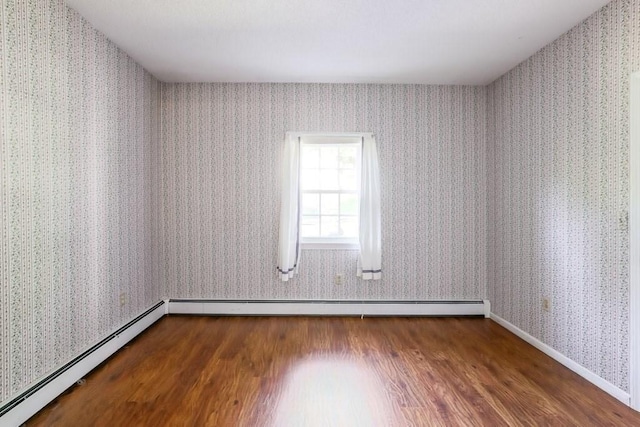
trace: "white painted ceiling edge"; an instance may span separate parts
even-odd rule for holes
[[[301,83],[405,83],[447,85],[484,85],[493,81],[607,4],[609,0],[318,0],[182,0],[65,0],[68,4],[158,79],[168,82],[278,82]]]

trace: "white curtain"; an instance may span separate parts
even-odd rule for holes
[[[282,185],[279,239],[278,261],[277,268],[282,281],[287,281],[297,273],[297,269],[299,257],[299,240],[298,236],[299,230],[299,156],[300,145],[297,136],[287,133],[285,140],[284,152],[282,168]]]
[[[379,166],[375,140],[373,135],[368,135],[363,138],[360,212],[360,254],[356,274],[364,280],[379,280],[381,276],[381,231]]]

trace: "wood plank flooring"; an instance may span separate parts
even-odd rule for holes
[[[640,415],[488,319],[432,318],[214,317],[169,316],[164,318],[88,376],[84,385],[74,387],[27,422],[27,426],[384,426],[640,426]]]

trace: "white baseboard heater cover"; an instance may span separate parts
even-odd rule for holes
[[[163,300],[156,304],[84,352],[7,402],[3,403],[0,407],[0,426],[18,426],[22,424],[93,369],[99,365],[127,343],[166,314],[166,306]]]
[[[485,300],[461,301],[346,301],[328,300],[324,301],[312,300],[216,300],[194,299],[169,299],[169,314],[231,315],[260,316],[298,315],[303,316],[307,315],[342,316],[481,316],[488,317],[490,312],[489,301]]]

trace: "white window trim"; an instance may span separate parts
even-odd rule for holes
[[[301,250],[360,250],[359,237],[353,238],[325,238],[318,237],[314,238],[300,238],[299,246]],[[327,144],[332,145],[340,145],[340,142],[334,142],[341,138],[345,138],[344,144],[353,143],[352,139],[357,138],[362,139],[373,134],[369,133],[351,132],[323,133],[311,132],[292,132],[289,134],[300,140],[307,139],[306,144],[313,144],[315,143],[323,145]],[[331,143],[319,141],[322,139],[330,139],[334,140]],[[309,141],[310,138],[319,138],[318,142]],[[303,194],[302,189],[299,194]],[[358,190],[357,195],[361,194]]]
[[[312,137],[333,138],[346,137],[351,138],[355,137],[356,138],[373,137],[373,133],[367,132],[287,132],[287,134],[295,138],[307,138]]]
[[[324,241],[320,238],[315,239],[311,239],[307,238],[304,242],[300,242],[300,248],[304,250],[349,250],[360,251],[360,244],[357,242],[353,242],[353,239],[348,239],[349,241],[342,242],[335,239],[331,239],[331,241]]]
[[[627,215],[620,218],[621,224],[626,228],[630,238],[630,332],[629,336],[630,344],[630,406],[640,412],[640,71],[631,74],[630,119],[630,151],[629,155],[630,167],[630,206]]]

